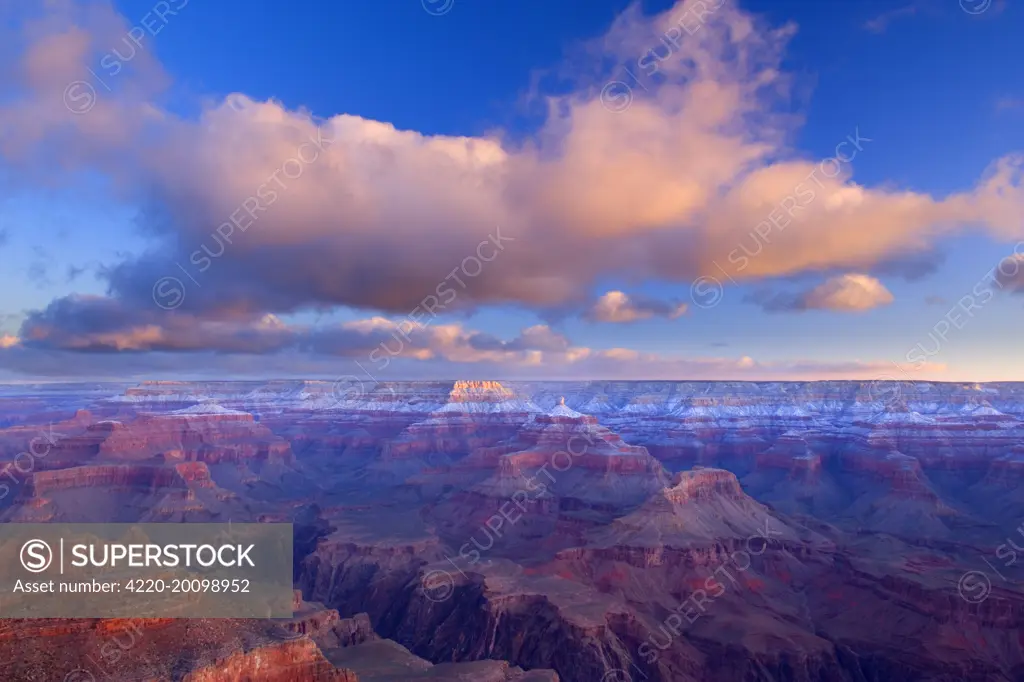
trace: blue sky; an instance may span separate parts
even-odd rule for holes
[[[154,37],[147,35],[129,74],[112,77],[92,120],[109,101],[138,101],[138,84],[159,69],[168,87],[146,95],[146,103],[196,127],[233,92],[323,121],[344,113],[429,136],[485,138],[499,132],[509,150],[551,131],[544,97],[581,91],[583,46],[604,36],[630,3],[617,0],[455,1],[443,15],[431,15],[418,0],[266,3],[225,0],[217,3],[186,2]],[[765,366],[757,377],[875,377],[891,360],[905,363],[908,352],[1024,238],[1020,211],[1015,226],[986,227],[987,214],[978,208],[949,231],[922,226],[903,239],[923,267],[908,267],[906,249],[873,253],[854,266],[834,253],[725,285],[720,304],[704,310],[691,299],[691,284],[706,262],[673,276],[646,270],[641,262],[581,274],[581,289],[550,307],[506,289],[433,321],[508,341],[537,324],[576,347],[600,351],[621,348],[658,356],[636,372],[695,372],[688,360],[708,362],[709,372],[732,376],[751,358]],[[788,116],[773,149],[758,160],[762,167],[793,159],[814,163],[833,155],[837,144],[856,131],[870,141],[852,162],[848,182],[895,199],[908,192],[935,200],[974,190],[993,161],[1024,150],[1023,7],[1014,2],[816,2],[740,1],[736,16],[757,18],[758,31],[795,26],[775,65],[786,79],[786,92],[759,113]],[[0,333],[12,354],[0,373],[69,376],[93,371],[163,375],[179,360],[188,371],[213,374],[232,349],[198,343],[108,344],[109,338],[159,326],[148,309],[119,329],[81,329],[85,322],[40,316],[50,303],[77,293],[129,308],[136,304],[126,284],[110,285],[110,270],[129,261],[133,278],[140,258],[177,244],[187,254],[215,225],[166,228],[157,218],[178,209],[154,206],[150,188],[167,177],[137,187],[93,156],[75,159],[74,174],[23,171],[28,162],[63,168],[66,161],[49,148],[35,160],[0,155],[6,181],[0,199]],[[1016,279],[970,316],[915,378],[1024,379],[1013,341],[1023,331]],[[239,324],[238,309],[309,330],[379,317],[402,319],[374,294],[330,293],[293,297],[281,304],[224,303]],[[471,357],[437,349],[425,338],[423,358],[404,357],[387,371],[418,376],[449,376],[466,371],[514,376],[533,371],[521,355]],[[607,291],[623,291],[636,300],[690,305],[682,316],[653,313],[640,320],[598,319],[586,309]],[[828,220],[802,223],[772,236],[772,260],[830,238]],[[849,272],[871,278],[889,294],[849,305],[817,288]],[[229,371],[284,373],[299,363],[273,346],[273,363],[246,348]],[[77,67],[102,73],[101,56],[124,35],[116,30],[95,39]],[[155,3],[123,0],[112,5],[126,28],[140,25]],[[610,371],[604,363],[566,369],[572,362],[553,354],[549,370],[584,377]],[[346,343],[304,366],[329,372],[340,359],[359,355]],[[799,301],[772,313],[753,301],[768,291]],[[681,8],[671,1],[641,3],[644,22]],[[210,302],[193,313],[201,323],[224,324],[226,312]],[[658,46],[660,28],[640,22],[634,26],[639,45]],[[902,229],[897,213],[851,231]],[[438,225],[425,220],[419,249],[431,250]],[[639,106],[607,114],[626,125],[637,119]],[[69,147],[98,132],[75,127]],[[721,262],[731,242],[705,249]],[[589,83],[622,77],[619,64]],[[664,84],[654,79],[651,88],[689,87],[684,79]],[[174,171],[187,177],[191,160],[185,157]],[[629,376],[630,367],[616,365],[613,374]],[[597,124],[611,136],[617,123]],[[122,370],[115,356],[130,355]],[[678,158],[681,174],[692,161]],[[56,342],[55,328],[70,330]],[[799,228],[800,244],[787,242]]]

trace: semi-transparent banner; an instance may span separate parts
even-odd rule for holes
[[[216,524],[170,523],[136,524],[0,524],[0,618],[48,618],[52,617],[143,618],[290,618],[292,614],[292,553],[293,529],[291,524],[238,523]]]

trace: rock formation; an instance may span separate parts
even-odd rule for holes
[[[1024,628],[1024,538],[1024,386],[912,382],[363,382],[347,381],[149,382],[139,386],[31,389],[17,418],[11,386],[0,397],[0,455],[7,465],[0,494],[0,521],[271,521],[294,523],[295,616],[281,620],[154,620],[135,623],[136,643],[124,650],[126,620],[5,620],[0,628],[0,655],[7,680],[62,679],[80,667],[101,680],[476,680],[506,682],[832,681],[953,680],[1008,682],[1024,679],[1020,633]]]

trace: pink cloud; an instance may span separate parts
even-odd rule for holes
[[[864,311],[892,303],[894,297],[878,279],[864,274],[849,273],[832,278],[807,293],[805,297],[806,307],[839,311],[856,312]]]
[[[629,110],[613,114],[602,105],[599,82],[582,82],[575,93],[550,99],[550,119],[532,140],[515,148],[494,137],[429,136],[346,114],[322,122],[272,101],[255,103],[241,96],[206,109],[197,120],[181,119],[159,107],[145,81],[149,68],[118,75],[119,90],[100,98],[88,115],[72,116],[54,94],[59,82],[46,74],[85,75],[83,60],[116,41],[117,16],[96,10],[87,16],[70,12],[59,33],[37,34],[23,57],[24,90],[0,110],[2,124],[29,134],[9,136],[23,152],[58,138],[72,142],[29,157],[51,167],[101,167],[137,196],[159,200],[168,220],[159,223],[180,249],[128,260],[113,270],[112,283],[119,296],[147,299],[158,265],[171,269],[175,260],[202,272],[211,285],[189,303],[201,307],[263,306],[280,312],[310,305],[341,304],[408,312],[497,225],[518,241],[461,293],[459,306],[515,301],[542,307],[582,301],[597,278],[615,273],[687,281],[724,263],[736,281],[833,268],[862,268],[896,254],[924,250],[937,238],[963,225],[980,225],[1001,236],[1015,234],[1024,205],[1020,157],[999,159],[973,189],[944,197],[856,184],[847,165],[831,178],[817,162],[797,158],[783,145],[794,121],[766,114],[786,97],[787,79],[779,67],[792,27],[775,28],[727,3],[658,68],[663,84],[635,94]],[[653,18],[627,11],[598,44],[606,53],[634,57],[650,49],[650,35],[672,24],[683,5]],[[750,232],[801,186],[815,197],[785,212],[786,228],[775,227],[767,241]],[[86,31],[100,27],[106,43]]]
[[[125,198],[153,208],[154,249],[125,259],[109,269],[112,298],[37,311],[10,352],[61,351],[180,353],[350,355],[371,351],[398,329],[389,317],[331,329],[297,329],[267,315],[340,305],[406,315],[428,304],[443,311],[512,302],[538,308],[586,308],[596,283],[610,277],[683,282],[724,269],[738,282],[823,271],[863,272],[893,257],[929,251],[939,238],[972,226],[1002,238],[1018,237],[1024,206],[1021,156],[997,158],[973,187],[944,196],[855,182],[852,162],[803,158],[787,146],[798,122],[785,114],[790,80],[781,67],[794,26],[775,27],[727,2],[715,10],[695,33],[658,63],[659,82],[635,90],[625,111],[611,112],[601,94],[611,75],[582,69],[575,90],[547,98],[548,118],[527,141],[512,145],[500,133],[484,136],[429,135],[344,113],[323,120],[273,101],[256,102],[240,94],[206,105],[195,119],[178,116],[160,100],[165,77],[151,51],[144,49],[88,112],[70,112],[63,98],[68,84],[89,74],[86,67],[121,40],[128,26],[105,2],[85,8],[60,1],[47,19],[13,24],[22,52],[16,86],[0,107],[3,156],[30,179],[73,180],[81,170],[105,172]],[[581,348],[545,326],[506,340],[455,325],[413,326],[398,357],[403,361],[508,366],[600,373],[633,371],[659,376],[820,376],[820,372],[864,376],[876,368],[872,363],[770,365],[742,355],[739,359],[673,359],[630,350]],[[634,6],[585,51],[593,58],[642,59],[694,2],[684,2],[658,16],[646,17]],[[867,275],[845,275],[805,294],[803,306],[860,311],[892,300],[882,284]],[[625,322],[682,312],[683,307],[664,309],[620,292],[608,292],[589,311],[594,320]],[[169,314],[153,305],[154,283],[182,266],[203,285],[189,290],[181,309]],[[852,120],[849,140],[837,140],[837,155],[871,150]]]
[[[632,297],[620,291],[609,291],[602,295],[589,309],[586,314],[588,318],[596,322],[627,323],[659,317],[674,319],[686,313],[689,305],[682,303],[661,301],[640,297]]]

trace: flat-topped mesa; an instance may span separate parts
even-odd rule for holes
[[[540,409],[497,381],[457,381],[453,387],[445,404],[431,413],[429,418],[409,425],[396,437],[383,444],[381,456],[386,461],[428,459],[435,461],[460,459],[479,448],[495,445],[514,436],[521,424]]]
[[[142,382],[139,386],[126,388],[123,396],[148,398],[153,397],[162,397],[168,395],[183,395],[196,394],[198,388],[195,384],[191,384],[187,382],[146,380]]]
[[[161,409],[175,409],[187,406],[208,397],[205,385],[197,383],[166,381],[145,381],[137,386],[125,389],[123,394],[109,397],[103,402],[131,409],[146,408],[152,406],[157,406]]]
[[[529,399],[519,395],[511,389],[496,381],[457,381],[450,392],[446,403],[433,413],[433,419],[449,419],[457,415],[493,415],[499,417],[507,415],[522,422],[523,416],[540,411]]]
[[[686,504],[691,502],[707,500],[718,497],[728,497],[736,499],[743,499],[747,497],[743,491],[738,480],[734,474],[726,470],[710,468],[702,468],[677,473],[673,478],[671,487],[665,489],[663,493],[666,498],[675,504]]]
[[[515,395],[513,391],[497,381],[471,381],[457,380],[449,394],[449,402],[479,402],[487,400],[496,401],[512,399]]]

